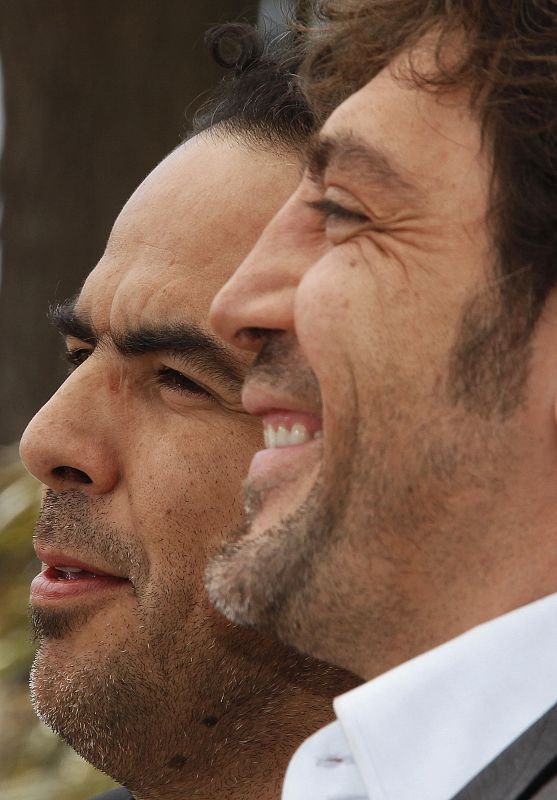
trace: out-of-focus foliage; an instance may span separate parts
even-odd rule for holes
[[[50,731],[35,715],[30,704],[28,680],[33,651],[27,618],[29,583],[40,568],[31,545],[32,533],[40,501],[40,484],[27,474],[17,456],[17,448],[0,448],[0,799],[5,800],[84,800],[114,785],[110,779],[87,764]]]

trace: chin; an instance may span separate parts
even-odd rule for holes
[[[156,766],[156,751],[151,741],[145,742],[146,720],[153,719],[153,712],[157,705],[157,694],[146,680],[146,675],[130,670],[127,660],[134,657],[82,650],[77,659],[76,650],[70,637],[70,647],[64,642],[48,640],[42,642],[36,655],[31,674],[31,696],[34,709],[43,722],[70,745],[84,759],[116,780],[127,785],[142,785],[147,763],[150,771]]]
[[[294,633],[304,621],[295,619],[290,610],[295,607],[303,610],[305,599],[311,591],[312,574],[327,550],[326,545],[330,537],[331,516],[321,501],[322,489],[319,479],[295,512],[285,517],[276,525],[264,528],[260,507],[248,496],[248,504],[253,512],[246,528],[234,542],[225,544],[210,564],[206,573],[206,587],[213,605],[233,623],[253,628],[266,634],[279,635],[288,645],[299,646]]]

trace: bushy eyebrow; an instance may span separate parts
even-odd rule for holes
[[[308,147],[306,158],[306,166],[309,177],[315,183],[322,183],[326,170],[332,167],[337,168],[364,182],[379,186],[385,189],[405,194],[419,194],[419,189],[403,175],[402,171],[389,155],[379,148],[369,143],[352,133],[329,135],[315,134]]]
[[[88,317],[76,313],[75,308],[78,298],[74,297],[61,304],[51,306],[49,310],[49,320],[58,330],[64,336],[72,336],[90,344],[96,345],[98,340],[96,333]]]
[[[193,322],[181,322],[165,326],[142,327],[139,329],[121,334],[115,334],[112,338],[117,349],[122,355],[131,357],[148,353],[170,353],[181,359],[189,365],[198,368],[206,375],[230,384],[236,391],[241,386],[244,376],[244,371],[241,364],[232,353],[209,333]]]
[[[206,375],[229,385],[232,390],[238,391],[243,383],[245,368],[232,351],[219,342],[214,336],[195,323],[186,321],[163,325],[142,326],[135,330],[102,334],[96,331],[89,318],[76,310],[77,299],[73,299],[50,310],[50,319],[62,335],[74,337],[82,341],[95,346],[102,340],[110,344],[124,357],[132,357],[150,353],[169,353],[177,357],[189,366],[199,369]]]

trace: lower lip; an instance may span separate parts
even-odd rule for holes
[[[301,469],[308,470],[319,456],[323,443],[323,439],[315,439],[303,444],[261,450],[256,453],[251,462],[248,475],[249,479],[262,478],[286,479],[293,477],[292,473],[297,472]]]
[[[33,604],[90,596],[98,593],[117,589],[130,584],[127,579],[108,576],[95,576],[87,574],[83,577],[78,577],[69,580],[58,577],[57,571],[50,567],[37,575],[32,581],[30,599]]]

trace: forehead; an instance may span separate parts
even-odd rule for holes
[[[205,134],[176,149],[152,172],[134,193],[120,214],[111,233],[104,255],[85,283],[77,305],[78,312],[88,315],[98,330],[135,327],[141,324],[182,319],[186,311],[189,319],[204,324],[212,297],[249,251],[269,220],[295,187],[300,167],[296,158],[249,148],[234,140],[215,137]]]
[[[324,137],[354,136],[378,149],[402,174],[410,182],[431,193],[444,189],[454,190],[470,177],[470,170],[487,175],[488,169],[482,143],[480,124],[471,110],[469,93],[464,89],[449,90],[439,93],[419,88],[408,79],[408,54],[404,54],[389,65],[361,89],[350,97],[335,110],[323,128]],[[412,63],[427,74],[435,68],[426,50],[412,54]]]

